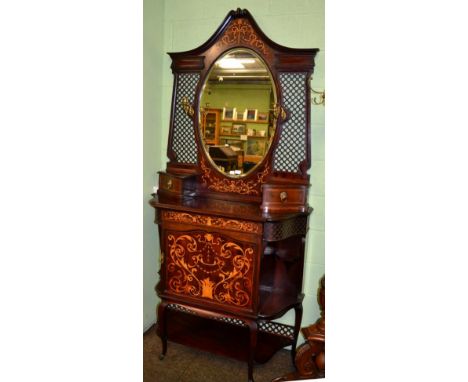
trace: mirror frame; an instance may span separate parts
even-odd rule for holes
[[[254,167],[247,172],[237,176],[233,176],[229,174],[224,173],[220,170],[217,167],[210,155],[206,145],[203,141],[203,135],[201,125],[202,121],[201,106],[202,108],[201,102],[203,95],[204,88],[213,69],[217,62],[225,56],[237,50],[244,50],[249,52],[260,60],[267,70],[270,78],[272,88],[274,93],[275,103],[276,105],[278,102],[278,86],[268,65],[265,61],[262,56],[258,55],[257,52],[249,48],[245,48],[235,47],[220,54],[211,64],[207,69],[205,74],[201,80],[201,87],[199,92],[197,95],[197,102],[198,108],[196,110],[198,114],[197,127],[198,125],[197,133],[200,144],[205,154],[205,158],[210,162],[211,167],[215,169],[220,174],[230,179],[243,179],[256,169],[263,164],[272,149],[274,140],[276,134],[277,120],[272,121],[275,126],[275,134],[268,140],[269,146],[262,158]],[[236,122],[246,122],[241,119]],[[268,113],[271,110],[267,110]]]
[[[301,185],[308,188],[309,178],[307,171],[310,167],[310,80],[315,65],[314,59],[319,49],[301,49],[285,47],[274,42],[265,35],[247,10],[238,9],[229,12],[214,34],[203,44],[197,48],[184,52],[170,53],[174,82],[167,152],[169,160],[165,174],[176,177],[183,185],[178,194],[187,195],[202,195],[209,194],[215,197],[248,201],[262,201],[264,191],[268,185],[281,183]],[[199,122],[199,113],[202,88],[212,67],[219,57],[236,48],[248,49],[256,53],[267,66],[274,84],[277,100],[275,109],[276,125],[275,133],[268,151],[262,161],[244,176],[232,178],[215,168],[207,154],[201,138]],[[297,148],[290,149],[291,143],[299,139],[300,153],[296,154]],[[289,156],[293,157],[291,165]]]

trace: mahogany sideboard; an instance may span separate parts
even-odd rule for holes
[[[230,12],[212,37],[199,47],[187,52],[171,53],[174,84],[167,153],[169,160],[166,170],[159,173],[159,187],[150,202],[155,209],[160,241],[160,279],[156,289],[161,301],[157,309],[157,330],[163,344],[161,359],[166,355],[169,340],[244,361],[248,364],[248,380],[253,382],[253,365],[267,361],[281,348],[291,345],[293,361],[302,317],[304,253],[309,214],[313,211],[307,202],[310,160],[310,81],[317,49],[293,49],[276,44],[264,34],[248,11],[238,9]],[[236,173],[214,161],[208,153],[217,142],[206,140],[201,125],[206,107],[222,109],[224,117],[229,116],[229,124],[221,122],[222,134],[235,135],[242,148],[227,143],[223,146],[233,155],[247,155],[239,159]],[[295,312],[295,326],[281,324],[273,321],[293,308]],[[264,100],[251,97],[253,87],[257,94],[265,94]],[[222,105],[216,104],[216,94],[223,94]],[[234,102],[245,111],[236,115]],[[232,89],[240,89],[235,99]]]

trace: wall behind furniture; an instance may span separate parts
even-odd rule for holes
[[[315,89],[324,89],[324,0],[291,0],[287,1],[273,0],[166,0],[164,8],[164,52],[173,52],[190,50],[205,42],[219,26],[229,11],[238,7],[248,9],[264,32],[274,41],[282,45],[295,48],[319,48],[312,84]],[[306,295],[304,302],[303,326],[313,323],[320,315],[316,297],[319,279],[325,273],[324,258],[324,163],[324,106],[312,106],[312,167],[310,172],[312,185],[309,197],[309,204],[315,209],[310,219],[304,278],[304,291]],[[160,157],[153,167],[153,171],[163,169],[167,160],[166,149],[169,126],[171,97],[173,82],[173,76],[170,68],[171,62],[168,55],[164,53],[162,65],[162,104],[160,120],[162,132],[158,150]],[[293,314],[289,313],[279,321],[291,324],[294,322]],[[158,22],[159,18],[152,19],[145,12],[145,21],[150,19],[152,23]],[[157,162],[162,166],[156,167]],[[152,1],[146,0],[145,4]]]
[[[205,89],[200,103],[205,107],[207,102],[209,103],[209,107],[222,109],[225,107],[236,108],[238,115],[237,119],[242,120],[245,109],[256,109],[260,112],[268,113],[270,105],[270,100],[271,86],[265,85],[253,85],[249,86],[243,85],[236,85],[225,84],[221,85],[213,86],[211,88],[210,95]]]
[[[158,278],[157,272],[158,268],[159,244],[158,240],[157,227],[154,223],[154,210],[148,203],[156,179],[155,172],[163,167],[164,160],[160,151],[161,141],[168,138],[162,138],[161,116],[162,100],[162,82],[163,76],[162,65],[164,53],[163,40],[163,30],[164,0],[144,0],[144,37],[143,41],[144,51],[143,61],[144,67],[144,78],[143,89],[144,93],[143,108],[144,119],[143,174],[143,204],[144,218],[143,227],[144,231],[143,292],[143,327],[146,331],[156,320],[156,305],[158,301],[154,288]]]

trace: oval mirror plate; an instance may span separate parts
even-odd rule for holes
[[[261,58],[252,51],[247,49],[234,49],[226,53],[215,62],[203,86],[200,98],[200,107],[199,122],[201,138],[204,148],[214,167],[227,176],[235,178],[244,176],[256,168],[267,154],[276,128],[272,110],[277,101],[275,88],[272,76],[266,65]]]

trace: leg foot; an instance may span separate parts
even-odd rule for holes
[[[161,361],[165,358],[165,354],[160,354],[159,356],[159,360],[161,360]]]
[[[301,324],[303,311],[302,304],[300,304],[294,308],[295,312],[295,319],[294,334],[294,338],[291,352],[292,362],[295,368],[297,369],[297,365],[295,363],[297,342]]]
[[[258,325],[256,321],[252,321],[248,322],[250,338],[249,356],[248,361],[248,382],[254,382],[253,373],[254,359],[255,351],[257,343],[257,333]]]
[[[159,357],[160,360],[162,360],[166,354],[167,350],[167,331],[166,312],[167,302],[161,302],[158,307],[158,323],[157,321],[158,328],[158,332],[161,339],[162,345],[162,352],[160,356]]]

